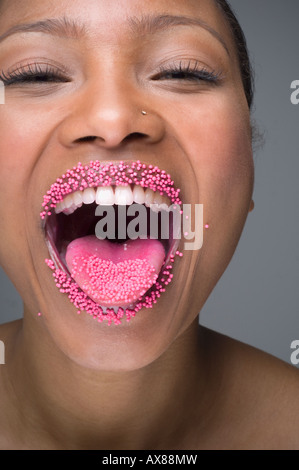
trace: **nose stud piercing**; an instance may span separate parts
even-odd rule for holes
[[[142,115],[147,115],[147,112],[143,110],[141,112]]]

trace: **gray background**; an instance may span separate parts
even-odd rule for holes
[[[298,247],[299,237],[298,207],[299,201],[299,107],[291,104],[291,82],[299,79],[298,28],[299,0],[230,0],[245,32],[256,75],[256,91],[254,117],[264,135],[265,145],[255,153],[256,177],[254,198],[256,206],[254,212],[250,214],[246,227],[234,258],[201,313],[201,324],[266,351],[290,363],[290,345],[293,339],[299,339],[299,251]],[[1,301],[0,324],[22,316],[22,303],[9,280],[0,270],[0,297]]]

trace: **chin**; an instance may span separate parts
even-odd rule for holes
[[[145,367],[158,360],[169,348],[180,334],[185,330],[194,318],[186,312],[179,311],[175,306],[168,308],[169,300],[166,295],[164,300],[152,309],[141,309],[133,320],[119,324],[104,322],[99,323],[88,315],[81,314],[77,315],[71,307],[67,306],[63,308],[60,301],[60,310],[64,315],[57,314],[57,309],[49,309],[46,315],[42,317],[44,325],[51,340],[52,350],[63,354],[66,359],[84,368],[100,372],[121,372],[137,370]]]

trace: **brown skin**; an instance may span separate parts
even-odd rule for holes
[[[198,326],[198,313],[232,257],[251,206],[253,171],[250,136],[250,119],[231,34],[220,12],[210,0],[175,2],[168,0],[136,1],[89,0],[88,5],[80,0],[27,0],[23,2],[8,0],[1,4],[0,35],[16,24],[63,16],[80,21],[88,28],[84,37],[67,39],[42,33],[17,34],[0,43],[0,66],[6,72],[21,64],[46,62],[57,68],[65,67],[70,78],[68,83],[11,86],[6,88],[6,105],[0,108],[1,129],[0,150],[1,177],[0,198],[6,202],[0,206],[0,262],[24,299],[24,320],[1,326],[0,335],[6,346],[6,365],[0,367],[0,448],[7,449],[185,449],[299,448],[296,432],[298,374],[296,370],[265,354]],[[182,192],[183,203],[204,203],[205,222],[211,225],[202,250],[188,252],[176,263],[173,282],[153,309],[141,311],[131,323],[116,327],[98,323],[86,314],[78,316],[67,298],[59,293],[43,260],[48,256],[39,216],[43,196],[58,176],[81,161],[86,163],[95,158],[103,161],[140,160],[157,165],[169,171]],[[227,48],[207,30],[192,26],[176,26],[153,33],[132,30],[126,18],[133,16],[139,18],[149,15],[167,14],[201,18],[221,36]],[[219,73],[222,80],[217,84],[170,78],[156,80],[161,67],[196,61],[207,70]],[[97,136],[91,143],[77,140],[88,136]],[[142,108],[149,113],[141,116]]]

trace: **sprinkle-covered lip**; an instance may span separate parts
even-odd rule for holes
[[[173,181],[171,177],[165,170],[161,170],[156,166],[146,164],[139,161],[133,162],[104,163],[96,160],[84,165],[79,161],[78,165],[67,171],[60,177],[56,181],[47,192],[43,199],[42,210],[40,215],[43,220],[48,216],[51,216],[57,205],[68,195],[78,191],[83,191],[88,188],[96,188],[102,186],[125,186],[134,184],[139,185],[144,188],[149,188],[156,192],[168,197],[173,204],[181,205],[181,201],[179,195],[181,189],[176,189]]]
[[[177,250],[179,241],[173,239],[166,255],[165,262],[155,283],[149,291],[138,299],[138,301],[128,307],[103,307],[94,302],[77,284],[67,269],[56,248],[53,234],[48,229],[48,222],[53,214],[57,215],[57,210],[62,201],[69,195],[80,191],[84,191],[88,188],[95,188],[107,186],[139,186],[145,189],[148,188],[166,198],[179,210],[182,203],[180,197],[180,189],[176,188],[171,176],[165,171],[155,166],[138,161],[124,162],[112,162],[104,163],[97,160],[84,165],[80,162],[74,167],[68,170],[52,184],[50,188],[44,196],[40,216],[43,222],[46,241],[51,259],[45,261],[52,271],[57,286],[61,293],[68,295],[69,299],[76,308],[78,313],[85,311],[99,321],[108,320],[108,324],[120,324],[123,317],[128,321],[142,308],[152,308],[166,287],[171,281],[173,276],[171,272],[175,257],[183,255]]]

